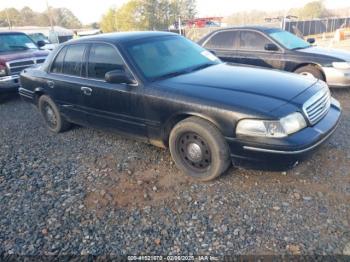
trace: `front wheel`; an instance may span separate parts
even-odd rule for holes
[[[38,104],[39,110],[49,130],[55,133],[59,133],[68,130],[70,127],[70,123],[65,120],[60,113],[58,108],[54,102],[50,97],[46,95],[42,95],[39,99]]]
[[[169,140],[170,151],[173,159],[178,168],[191,177],[201,181],[209,181],[214,179],[226,171],[230,164],[230,155],[228,146],[224,138],[218,129],[214,125],[207,121],[197,117],[190,117],[180,122],[172,129]]]
[[[295,72],[296,73],[303,76],[310,78],[314,78],[319,79],[323,81],[325,80],[322,73],[316,66],[308,65],[309,66],[304,66],[297,69]]]

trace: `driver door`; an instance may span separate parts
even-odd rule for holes
[[[84,104],[87,115],[88,123],[93,126],[116,130],[127,134],[131,134],[136,136],[143,137],[147,135],[147,130],[145,125],[142,99],[143,95],[143,89],[139,86],[133,86],[125,84],[121,84],[109,83],[105,81],[105,74],[110,71],[117,70],[124,70],[130,73],[124,61],[116,47],[109,44],[101,43],[95,43],[90,46],[87,57],[87,68],[86,75],[81,82],[81,91],[84,97]]]

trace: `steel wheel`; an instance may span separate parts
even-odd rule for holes
[[[57,127],[57,117],[53,109],[49,104],[45,102],[43,107],[44,111],[44,117],[46,121],[50,128],[54,128],[53,129]]]
[[[39,98],[38,104],[39,110],[49,130],[56,133],[62,132],[69,129],[70,127],[70,123],[64,119],[61,115],[59,110],[55,103],[49,96],[43,95]]]
[[[197,134],[192,132],[186,132],[180,136],[177,142],[177,150],[184,164],[190,169],[196,172],[202,172],[206,171],[210,167],[211,161],[211,153],[210,149],[204,139]]]
[[[214,179],[226,171],[230,163],[230,154],[228,146],[221,132],[211,123],[203,119],[196,117],[189,117],[177,123],[173,128],[170,134],[169,141],[170,152],[177,167],[189,176],[197,180],[204,181],[209,181]]]

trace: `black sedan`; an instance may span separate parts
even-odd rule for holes
[[[263,67],[277,69],[317,78],[327,82],[329,86],[336,87],[345,87],[350,86],[350,52],[333,49],[323,48],[311,45],[315,40],[310,38],[307,42],[300,38],[289,32],[274,28],[258,27],[243,27],[235,28],[221,29],[213,32],[201,39],[198,43],[214,53],[222,60],[229,63],[236,63]]]
[[[332,98],[325,82],[285,73],[268,70],[228,66],[212,54],[189,40],[175,34],[156,32],[144,32],[142,33],[118,33],[79,39],[65,43],[52,53],[43,66],[23,71],[20,78],[22,85],[20,93],[23,98],[37,105],[49,129],[57,133],[68,129],[71,123],[110,129],[145,140],[157,146],[168,147],[177,166],[187,174],[199,180],[210,180],[222,174],[228,167],[232,157],[263,159],[267,155],[299,155],[309,151],[319,145],[329,137],[337,127],[341,112],[338,102]]]

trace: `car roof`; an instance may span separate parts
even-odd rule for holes
[[[281,30],[280,28],[274,27],[258,26],[239,26],[237,27],[227,27],[216,30],[217,31],[229,30],[236,29],[247,29],[261,31],[277,30]]]
[[[120,42],[127,42],[148,38],[153,38],[165,36],[174,36],[179,34],[177,34],[168,32],[152,31],[141,31],[139,32],[126,32],[108,33],[90,36],[83,37],[69,41],[69,42],[66,43],[74,43],[72,42],[80,43],[92,41],[100,41],[112,43]]]
[[[15,31],[0,31],[1,36],[2,35],[7,34],[5,35],[14,34],[24,34],[26,33]]]

